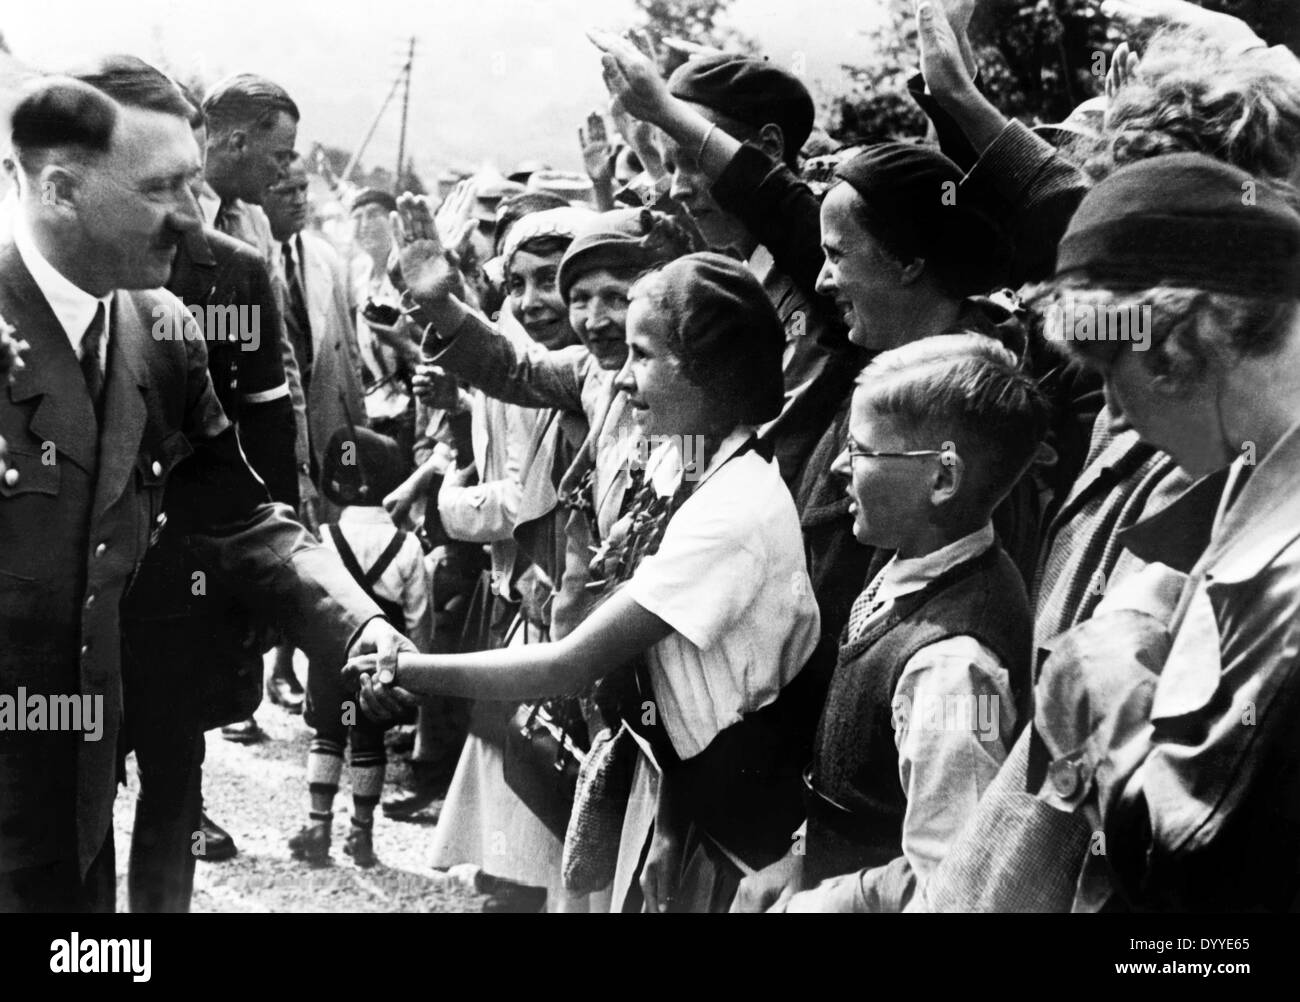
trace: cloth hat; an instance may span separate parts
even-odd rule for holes
[[[396,199],[391,193],[375,188],[366,188],[359,191],[352,201],[350,211],[355,211],[368,205],[374,204],[380,206],[388,213],[397,211]]]
[[[1276,189],[1236,167],[1200,153],[1178,153],[1155,157],[1121,167],[1089,191],[1073,216],[1057,252],[1056,278],[1082,277],[1092,284],[1117,289],[1137,290],[1161,284],[1252,296],[1300,298],[1300,217]]]
[[[1011,241],[991,209],[966,191],[957,192],[964,173],[954,162],[933,148],[902,142],[888,142],[873,145],[835,167],[835,176],[849,184],[863,200],[868,233],[907,257],[923,257],[950,293],[963,297],[989,292],[1007,281],[1012,251]]]
[[[806,86],[794,75],[763,59],[728,53],[692,57],[669,76],[667,85],[670,92],[680,99],[698,104],[755,128],[771,123],[778,124],[783,134],[787,155],[800,150],[811,133],[815,115],[814,102]]]
[[[602,268],[613,270],[631,268],[647,270],[691,251],[690,236],[668,214],[645,209],[621,209],[601,213],[585,223],[576,234],[559,267],[558,286],[562,297],[567,304],[571,287],[582,274]]]
[[[532,159],[526,159],[517,164],[506,176],[508,180],[525,185],[533,174],[540,171],[547,171],[551,169],[550,165],[540,160]]]
[[[474,218],[483,223],[495,223],[495,211],[501,200],[512,195],[519,194],[528,189],[523,184],[505,179],[499,175],[490,175],[485,177],[481,176],[476,191],[476,197],[473,209]]]
[[[504,242],[500,256],[508,268],[511,259],[523,243],[539,237],[554,236],[572,239],[580,227],[596,214],[591,210],[574,207],[564,207],[535,212],[523,217],[511,228]]]
[[[571,203],[587,204],[591,201],[594,189],[590,178],[583,174],[575,172],[546,169],[537,171],[530,175],[526,183],[527,190],[533,192],[549,192],[564,198]]]
[[[340,506],[381,506],[384,498],[404,481],[404,465],[400,448],[395,440],[365,428],[341,427],[332,434],[324,452],[321,477],[323,494],[333,503]]]
[[[686,369],[707,368],[710,385],[740,404],[739,422],[758,426],[780,415],[784,400],[783,356],[786,342],[784,326],[758,279],[743,263],[714,252],[697,252],[677,258],[657,270],[652,294],[661,315],[677,334]]]

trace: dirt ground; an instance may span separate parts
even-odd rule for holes
[[[308,797],[305,768],[310,732],[301,718],[264,701],[255,716],[268,739],[251,746],[225,741],[216,729],[208,734],[203,786],[206,808],[211,818],[231,833],[239,850],[237,857],[223,862],[198,861],[192,905],[193,912],[479,912],[483,898],[430,869],[428,860],[434,826],[434,807],[409,822],[394,822],[375,812],[375,847],[380,865],[362,871],[341,850],[349,825],[349,800],[345,770],[343,790],[336,799],[331,866],[317,869],[291,858],[286,840],[306,822]],[[126,870],[137,786],[133,756],[128,762],[128,788],[120,789],[115,808],[119,911],[127,911]],[[390,755],[384,794],[394,793],[406,770],[405,760]]]

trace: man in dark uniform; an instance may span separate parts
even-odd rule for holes
[[[0,498],[0,695],[80,701],[98,708],[95,728],[48,727],[0,731],[0,911],[113,911],[115,884],[112,821],[130,656],[123,662],[121,601],[163,525],[185,538],[194,558],[186,578],[196,598],[204,581],[222,582],[264,608],[309,655],[340,663],[353,651],[378,650],[390,671],[398,649],[412,649],[353,582],[336,557],[314,540],[253,474],[211,384],[201,333],[178,299],[159,288],[170,276],[178,243],[200,225],[191,182],[201,169],[186,102],[177,89],[154,105],[117,103],[96,87],[68,78],[43,78],[17,103],[11,122],[20,191],[13,238],[0,245],[0,312],[28,344],[24,364],[0,398],[0,433],[10,448]],[[161,701],[188,688],[189,679],[164,679]],[[168,339],[159,325],[179,315],[183,336]],[[380,680],[379,700],[398,703]]]

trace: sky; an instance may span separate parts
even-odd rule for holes
[[[583,34],[587,27],[622,29],[636,21],[632,0],[386,0],[224,0],[199,4],[192,0],[48,0],[43,4],[5,5],[0,26],[15,57],[38,69],[60,69],[108,52],[130,52],[166,67],[181,78],[199,77],[210,83],[227,73],[247,70],[264,74],[286,87],[302,109],[298,146],[305,152],[315,140],[352,150],[362,141],[401,67],[411,35],[417,38],[406,148],[428,184],[431,172],[449,164],[473,167],[490,160],[505,170],[523,158],[540,158],[561,169],[581,169],[576,131],[589,111],[607,104],[598,55]],[[755,38],[770,59],[801,72],[808,84],[836,86],[840,62],[863,62],[863,32],[877,21],[882,0],[735,0],[726,21]],[[380,122],[364,158],[365,165],[395,166],[402,94],[398,93]]]

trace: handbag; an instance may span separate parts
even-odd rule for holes
[[[618,858],[622,828],[631,792],[637,755],[637,747],[625,723],[621,723],[616,733],[606,728],[597,735],[579,769],[574,802],[565,836],[562,858],[562,879],[565,890],[579,894],[589,894],[608,886],[614,878]]]
[[[574,800],[579,771],[586,756],[585,739],[576,701],[569,697],[522,704],[514,713],[507,728],[503,762],[504,777],[508,786],[558,839],[564,838]]]

